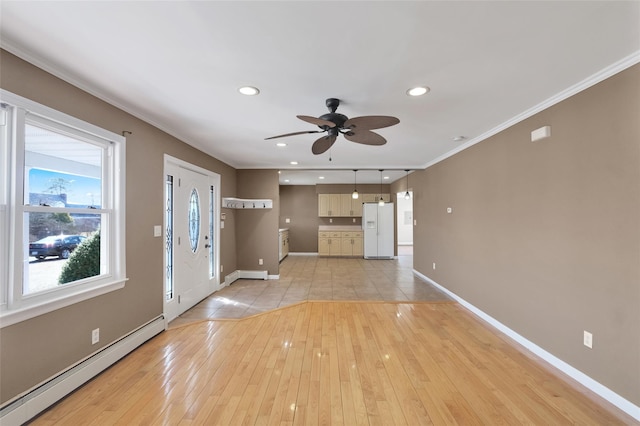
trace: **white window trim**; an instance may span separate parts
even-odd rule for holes
[[[114,212],[110,217],[114,223],[110,224],[108,241],[111,258],[110,273],[97,280],[82,280],[59,289],[55,289],[32,296],[21,296],[17,298],[13,296],[16,288],[16,276],[21,278],[21,274],[16,274],[16,268],[21,268],[23,252],[22,245],[22,229],[15,229],[22,221],[15,218],[22,206],[16,205],[21,198],[23,165],[17,157],[24,154],[14,152],[9,145],[5,160],[10,172],[5,187],[0,189],[0,209],[5,217],[0,216],[1,235],[7,235],[9,244],[5,246],[5,255],[0,260],[3,264],[0,268],[0,285],[5,286],[0,293],[5,297],[0,308],[0,329],[29,319],[50,312],[123,288],[126,281],[125,224],[125,160],[126,138],[114,133],[4,90],[0,88],[0,101],[18,109],[37,115],[112,143],[111,155],[113,160],[106,166],[111,168],[110,173],[113,179],[110,196]],[[16,129],[12,128],[12,139],[16,134]],[[24,120],[17,114],[20,121]],[[14,118],[13,123],[18,124]]]

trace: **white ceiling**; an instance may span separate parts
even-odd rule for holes
[[[291,177],[289,184],[319,184],[318,175],[328,176],[324,182],[353,182],[353,169],[375,169],[370,173],[358,172],[358,182],[379,183],[381,168],[394,180],[405,176],[404,169],[419,169],[486,136],[503,125],[615,63],[637,57],[640,50],[640,2],[588,1],[523,2],[519,1],[426,1],[422,2],[242,1],[4,1],[0,3],[0,46],[139,117],[236,168],[276,168]],[[326,113],[325,98],[341,98],[339,112],[348,116],[391,115],[400,118],[400,124],[377,131],[389,141],[382,147],[359,145],[340,137],[329,154],[313,156],[310,145],[321,135],[308,134],[267,141],[266,137],[292,132],[318,129],[296,118],[298,114],[316,116]],[[404,93],[415,85],[428,85],[432,91],[423,97],[411,98]],[[240,95],[237,90],[243,84],[259,87],[261,94],[252,97]],[[335,178],[327,169],[346,169]],[[279,140],[289,144],[284,149],[274,146]],[[463,142],[453,142],[454,136],[466,136]],[[305,169],[318,169],[309,174],[299,172]]]

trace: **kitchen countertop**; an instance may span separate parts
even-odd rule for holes
[[[320,231],[358,231],[362,230],[362,227],[357,225],[334,225],[336,226],[330,225],[320,225],[318,229]]]

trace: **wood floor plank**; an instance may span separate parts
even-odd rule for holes
[[[416,425],[553,424],[610,425],[639,424],[635,420],[593,396],[589,391],[555,373],[550,367],[489,327],[455,303],[416,303],[308,302],[241,320],[196,323],[169,330],[154,338],[34,420],[32,425],[138,425]],[[324,276],[333,274],[331,267],[340,267],[340,262],[327,262],[330,267],[319,275]],[[346,279],[348,271],[340,270],[334,274]]]

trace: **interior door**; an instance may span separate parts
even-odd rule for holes
[[[167,239],[167,243],[172,245],[172,261],[171,272],[173,276],[173,293],[165,299],[165,312],[167,316],[167,321],[170,321],[196,304],[217,289],[218,281],[212,265],[216,264],[211,257],[216,255],[213,246],[216,242],[211,234],[213,229],[211,212],[213,189],[210,176],[181,167],[175,167],[171,169],[173,174],[172,227],[171,238]]]

